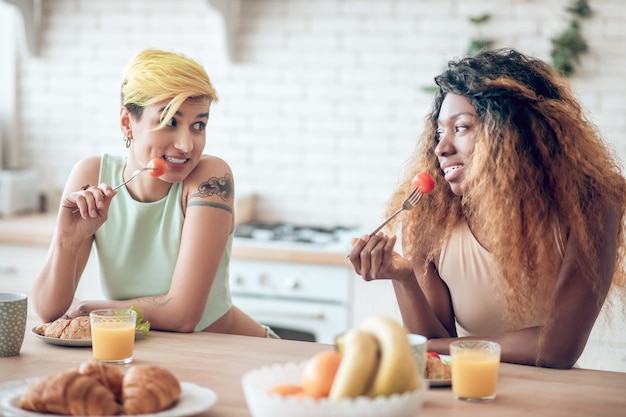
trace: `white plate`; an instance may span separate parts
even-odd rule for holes
[[[430,387],[447,387],[451,386],[451,379],[429,379],[428,382]]]
[[[143,417],[182,417],[195,415],[203,412],[207,410],[215,404],[217,400],[217,396],[215,392],[209,389],[191,383],[183,382],[181,384],[182,393],[178,401],[173,407],[157,413],[149,414],[142,414]],[[0,384],[0,408],[3,416],[12,417],[49,417],[52,415],[22,410],[19,406],[20,398],[29,384],[40,378],[31,378],[26,380],[16,381],[12,381]]]
[[[36,332],[36,327],[31,329],[31,333],[37,337],[45,342],[50,344],[62,346],[79,347],[84,347],[93,345],[91,339],[62,339],[58,338],[48,337],[41,335]]]
[[[446,387],[451,386],[451,379],[430,379],[426,380],[428,381],[430,387]],[[448,355],[440,355],[440,358],[442,362],[446,364],[450,364],[450,356]]]

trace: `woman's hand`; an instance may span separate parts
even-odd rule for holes
[[[106,220],[108,215],[108,211],[112,198],[118,193],[113,190],[111,186],[107,184],[101,184],[97,186],[92,186],[86,185],[77,191],[69,192],[64,194],[61,204],[61,210],[59,214],[58,226],[61,230],[70,232],[75,237],[88,237],[93,235]]]
[[[410,261],[398,253],[393,250],[396,242],[396,236],[388,237],[382,232],[372,236],[367,235],[353,241],[353,248],[348,256],[357,274],[361,276],[364,280],[369,281],[380,279],[389,279],[401,281],[414,277],[412,265]]]
[[[86,302],[76,298],[75,297],[70,307],[65,314],[68,318],[75,318],[81,316],[88,316],[90,311],[87,309]]]
[[[74,298],[68,310],[64,314],[70,318],[74,318],[82,316],[89,316],[91,311],[102,309],[127,309],[138,302],[141,299],[117,300],[83,300],[76,298]]]

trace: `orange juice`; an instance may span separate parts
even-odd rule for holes
[[[107,361],[122,361],[131,357],[132,359],[135,334],[135,327],[105,326],[101,324],[92,328],[92,341],[94,358]]]
[[[133,359],[133,353],[135,334],[135,324],[136,316],[134,311],[126,312],[127,311],[103,310],[98,310],[91,313],[91,324],[92,344],[93,354],[95,358],[106,362],[121,363],[130,363]]]
[[[499,364],[500,360],[500,354],[499,345],[492,342],[470,342],[455,342],[461,344],[451,348],[451,365],[452,391],[456,397],[462,399],[483,401],[495,398]],[[486,345],[477,346],[476,343],[486,343]]]

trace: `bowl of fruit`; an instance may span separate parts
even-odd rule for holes
[[[415,417],[422,405],[429,386],[419,374],[404,328],[395,320],[379,316],[367,318],[359,327],[350,329],[337,338],[335,346],[322,351],[302,362],[279,363],[251,370],[243,375],[242,384],[247,404],[253,417],[274,417],[291,416],[306,417],[361,416]]]

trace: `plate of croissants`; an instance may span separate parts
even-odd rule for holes
[[[91,328],[89,316],[80,316],[75,318],[60,318],[52,322],[41,324],[32,328],[31,332],[37,337],[45,342],[56,345],[65,346],[91,346]]]
[[[95,360],[87,360],[78,367],[44,377],[0,383],[0,415],[9,415],[13,417],[50,417],[51,414],[73,416],[103,416],[140,415],[144,417],[181,417],[199,414],[210,408],[217,400],[217,395],[210,389],[186,382],[180,382],[169,370],[155,365],[143,364],[132,365],[123,373],[113,365],[108,365]]]

